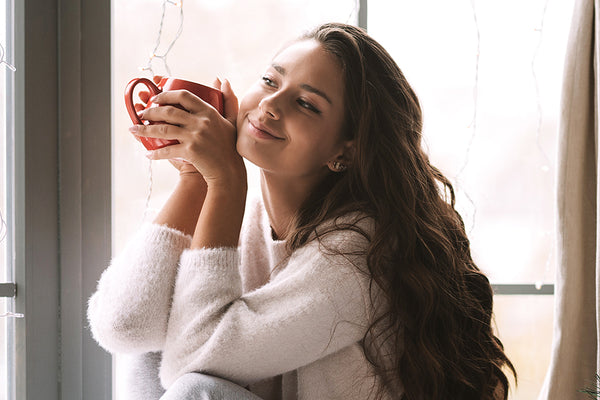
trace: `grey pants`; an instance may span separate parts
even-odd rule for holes
[[[261,400],[260,398],[239,385],[224,379],[198,373],[190,373],[182,376],[173,383],[165,393],[160,383],[158,375],[161,358],[161,354],[157,352],[128,357],[126,361],[126,384],[127,392],[125,396],[127,400]]]
[[[261,400],[260,398],[244,388],[230,381],[220,378],[198,373],[189,373],[182,376],[174,382],[159,400]]]

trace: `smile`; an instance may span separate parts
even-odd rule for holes
[[[265,129],[265,127],[261,124],[257,122],[253,122],[250,120],[248,120],[248,124],[249,128],[251,134],[256,137],[261,139],[274,140],[284,140],[283,138],[275,136]]]

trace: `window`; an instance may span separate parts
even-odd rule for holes
[[[14,324],[15,362],[0,364],[0,379],[5,383],[7,371],[14,371],[9,399],[111,398],[110,358],[93,343],[85,324],[85,304],[110,256],[110,239],[114,255],[140,223],[162,205],[176,177],[169,165],[154,162],[151,173],[142,147],[127,134],[128,118],[124,111],[122,93],[129,78],[149,73],[139,71],[156,45],[164,3],[165,17],[158,55],[165,51],[176,36],[179,10],[177,1],[112,0],[112,43],[110,39],[110,1],[85,2],[62,0],[58,3],[34,0],[25,3],[3,0],[0,15],[10,33],[14,28],[13,63],[17,68],[11,90],[14,107],[14,141],[8,149],[0,142],[4,164],[12,157],[13,180],[0,176],[1,211],[9,223],[8,238],[0,243],[2,267],[14,260],[14,275],[0,278],[17,283],[17,295],[12,301],[0,296],[0,311],[24,312],[25,319],[0,319],[0,336],[6,332],[6,324]],[[562,63],[573,1],[553,0],[510,1],[488,4],[482,1],[451,5],[444,1],[401,2],[362,0],[361,21],[368,24],[369,32],[391,52],[420,96],[425,114],[425,133],[433,162],[451,178],[458,178],[459,205],[471,234],[476,261],[490,276],[500,291],[528,292],[537,282],[553,283],[553,192],[554,144]],[[210,83],[217,74],[230,79],[237,94],[243,93],[278,47],[308,26],[327,19],[355,23],[360,13],[354,0],[318,1],[264,0],[249,2],[227,1],[184,2],[185,28],[166,58],[174,76]],[[496,317],[500,335],[520,374],[520,386],[511,399],[535,398],[550,356],[552,296],[523,295],[513,296],[496,295]],[[166,74],[160,58],[153,59],[153,69],[156,74]],[[0,102],[5,130],[8,89]],[[6,68],[0,67],[1,88],[9,88]],[[111,108],[113,119],[112,153],[108,145]],[[0,43],[6,45],[11,39],[2,31]],[[474,68],[479,47],[479,70]],[[477,108],[472,93],[477,86]],[[150,179],[153,189],[148,201]]]
[[[149,54],[163,55],[177,35],[180,24],[179,2],[113,0],[113,119],[114,123],[113,136],[113,251],[116,255],[144,220],[150,220],[170,194],[177,179],[177,171],[167,162],[149,162],[144,156],[145,150],[126,129],[132,124],[123,103],[123,93],[128,81],[139,76],[152,77],[151,71],[140,71],[140,67],[149,64],[157,75],[169,75],[211,85],[217,75],[229,79],[235,92],[240,96],[259,78],[268,61],[285,42],[292,39],[312,25],[330,20],[352,23],[357,23],[359,5],[353,0],[339,0],[324,2],[319,0],[291,1],[263,0],[250,2],[228,1],[183,2],[184,20],[183,33],[175,42],[166,59],[168,68],[161,58],[155,58],[148,63]],[[258,172],[251,164],[248,164],[250,190],[258,190]],[[116,398],[120,399],[119,392],[124,383],[120,380],[119,365],[125,361],[117,356],[116,371],[117,387]],[[158,35],[164,11],[162,34]]]
[[[496,287],[495,313],[499,334],[520,375],[520,386],[511,399],[530,399],[538,395],[550,357],[552,335],[553,303],[553,293],[554,263],[554,191],[555,145],[563,61],[573,1],[533,0],[525,3],[514,0],[498,3],[478,1],[456,3],[434,0],[417,2],[376,0],[361,0],[360,17],[357,2],[339,0],[334,2],[262,0],[251,5],[231,0],[223,2],[184,3],[184,30],[166,57],[172,75],[210,84],[216,75],[228,78],[240,96],[252,82],[276,49],[312,24],[327,20],[367,24],[369,32],[389,50],[419,95],[424,112],[426,142],[432,160],[454,183],[458,200],[457,205],[469,230],[475,261],[488,275]],[[150,219],[165,201],[177,176],[168,163],[150,163],[143,157],[144,149],[126,133],[130,121],[123,106],[122,93],[129,78],[152,75],[149,71],[139,72],[138,67],[146,65],[153,50],[160,57],[174,40],[179,26],[178,1],[138,2],[114,0],[113,35],[113,185],[114,200],[113,251],[117,254],[126,240],[144,219]],[[167,74],[162,58],[154,57],[150,63],[155,74]],[[251,185],[257,174],[249,165]]]
[[[390,51],[419,95],[424,112],[424,134],[432,161],[453,181],[457,195],[457,205],[469,232],[475,261],[488,275],[499,293],[495,298],[496,323],[500,337],[519,374],[519,388],[510,396],[513,400],[535,398],[540,390],[551,355],[553,304],[553,289],[555,265],[554,195],[555,158],[563,62],[574,1],[545,0],[489,2],[476,0],[460,2],[429,0],[421,2],[368,0],[368,31]],[[501,293],[521,294],[507,297]]]

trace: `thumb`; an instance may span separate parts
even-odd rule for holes
[[[237,98],[232,89],[229,80],[225,79],[221,86],[221,91],[223,92],[224,100],[224,116],[235,126],[236,122],[239,107]]]

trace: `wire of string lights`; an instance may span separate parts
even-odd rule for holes
[[[8,312],[4,312],[6,313],[0,314],[0,318],[12,317],[13,318],[24,318],[24,314],[20,313]]]
[[[471,135],[466,149],[465,156],[462,167],[460,169],[456,177],[458,179],[464,172],[469,162],[471,149],[475,138],[477,134],[477,121],[479,105],[478,97],[479,89],[479,80],[480,58],[481,35],[476,6],[475,4],[475,0],[470,0],[471,5],[476,36],[475,68],[475,71],[473,89],[473,113],[471,122],[469,126],[471,129]]]
[[[1,243],[5,240],[7,233],[7,225],[2,212],[0,211],[0,243]],[[5,52],[4,48],[1,43],[0,46],[0,65],[4,64],[8,69],[14,72],[16,71],[16,68],[5,60]]]
[[[7,223],[4,218],[3,214],[0,209],[0,244],[5,240],[8,233]],[[1,43],[0,46],[0,65],[4,64],[10,71],[15,72],[17,68],[5,60],[5,50]],[[7,311],[6,313],[0,314],[0,318],[23,318],[24,314]]]
[[[542,13],[538,27],[534,29],[538,34],[537,42],[535,48],[531,62],[531,70],[535,91],[537,110],[536,142],[537,148],[545,163],[540,168],[543,173],[549,173],[551,162],[541,143],[543,116],[543,109],[542,105],[539,81],[536,69],[536,63],[543,40],[544,27],[549,0],[545,0],[544,3]],[[552,246],[546,257],[545,266],[541,278],[534,283],[537,290],[541,290],[543,285],[547,280],[551,269],[551,262],[555,248]],[[552,230],[545,230],[543,236],[548,239],[550,243],[554,243],[550,239],[552,234]]]
[[[360,8],[360,0],[355,0],[354,2],[354,6],[347,18],[346,21],[347,24],[356,24],[358,21],[358,12]]]
[[[465,190],[461,186],[460,179],[470,161],[470,155],[474,140],[477,134],[477,120],[479,104],[478,100],[479,84],[479,69],[480,53],[481,35],[475,0],[470,0],[476,35],[475,73],[473,91],[473,111],[472,120],[469,126],[471,130],[471,135],[465,153],[465,158],[463,164],[455,178],[458,188],[461,190],[472,207],[471,224],[470,230],[474,229],[477,208],[475,203]],[[549,0],[544,0],[539,26],[533,29],[538,33],[537,41],[530,64],[534,88],[537,113],[537,120],[535,136],[537,149],[543,159],[543,165],[539,168],[546,173],[550,171],[551,161],[543,147],[541,142],[543,119],[543,111],[539,81],[536,69],[536,63],[538,59],[540,49],[543,41],[544,27]],[[550,273],[552,256],[554,252],[554,246],[547,254],[543,273],[541,278],[534,283],[537,290],[541,290],[544,283]],[[553,232],[547,229],[544,233],[544,237],[550,237]]]
[[[163,66],[167,76],[171,76],[171,70],[168,63],[167,57],[174,45],[181,35],[183,31],[184,16],[183,5],[183,0],[174,1],[170,0],[163,0],[162,5],[162,12],[158,29],[157,37],[152,51],[145,65],[138,68],[140,71],[149,73],[150,77],[156,75],[153,65],[154,61],[158,60],[162,61]],[[173,38],[162,53],[158,53],[163,37],[163,29],[165,25],[165,19],[170,6],[178,9],[177,15],[178,21],[177,30]],[[148,188],[142,221],[145,221],[148,215],[153,188],[153,164],[152,160],[148,160]]]
[[[474,230],[477,211],[477,207],[475,202],[463,186],[461,178],[469,163],[471,150],[477,133],[477,123],[479,104],[478,94],[479,90],[480,51],[481,43],[481,34],[475,0],[470,1],[476,39],[475,64],[475,71],[473,85],[473,110],[472,119],[468,127],[472,131],[465,151],[463,164],[454,178],[456,189],[464,195],[469,204],[471,209],[470,216],[471,218],[468,224],[468,229],[469,235]]]
[[[12,64],[8,63],[5,59],[5,52],[4,48],[1,43],[0,46],[0,65],[4,64],[7,68],[14,72],[16,71],[16,69]]]
[[[7,233],[7,225],[2,212],[0,211],[0,243],[4,241],[6,237]],[[0,65],[4,64],[8,69],[14,72],[16,71],[16,68],[5,60],[5,52],[4,48],[1,43],[0,46]]]
[[[551,163],[549,158],[541,143],[541,138],[543,118],[543,112],[539,82],[536,70],[536,63],[542,43],[542,39],[549,0],[545,0],[539,26],[540,27],[533,29],[539,33],[537,42],[531,62],[531,71],[533,79],[537,105],[537,114],[536,139],[536,145],[545,162],[546,163],[540,167],[543,172],[549,172]]]
[[[174,1],[170,0],[163,0],[162,7],[162,13],[158,30],[157,38],[153,49],[145,66],[139,67],[140,71],[148,71],[152,76],[156,74],[153,68],[153,64],[154,60],[161,60],[165,70],[170,77],[171,71],[167,61],[167,57],[172,48],[183,32],[184,15],[183,8],[183,0]],[[159,54],[159,50],[161,43],[166,14],[169,6],[175,6],[178,10],[178,27],[175,35],[162,54]]]

